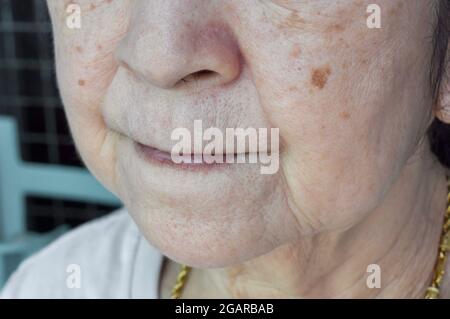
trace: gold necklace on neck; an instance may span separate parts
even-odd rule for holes
[[[437,258],[434,271],[434,275],[430,286],[426,289],[425,299],[438,299],[439,297],[441,284],[445,274],[446,263],[447,259],[447,254],[450,249],[450,180],[448,175],[446,176],[447,186],[447,207],[444,219],[438,252]]]
[[[447,254],[450,249],[450,180],[448,175],[446,176],[447,184],[447,206],[442,229],[442,233],[440,239],[440,244],[438,250],[438,254],[434,270],[434,274],[430,285],[427,289],[424,298],[427,299],[438,299],[443,278],[444,278],[447,258]],[[180,299],[189,274],[191,270],[190,266],[182,265],[175,284],[172,290],[171,299]]]

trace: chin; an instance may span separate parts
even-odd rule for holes
[[[250,200],[245,197],[238,196],[234,193],[227,196],[217,198],[212,194],[205,196],[201,202],[198,197],[188,198],[185,195],[182,201],[179,194],[155,194],[152,190],[142,191],[141,187],[142,194],[138,196],[134,192],[132,197],[124,200],[125,205],[141,232],[148,242],[162,253],[176,262],[198,268],[208,268],[225,267],[252,259],[269,252],[278,246],[290,240],[289,234],[293,234],[292,222],[287,222],[287,226],[277,220],[286,221],[281,210],[271,210],[275,203],[268,203],[269,197],[263,193],[261,198]],[[272,221],[266,217],[271,214]]]
[[[197,216],[193,213],[171,208],[161,208],[157,211],[153,209],[130,212],[144,237],[163,254],[176,262],[198,268],[210,268],[225,267],[240,263],[267,253],[276,248],[278,244],[266,238],[264,222],[262,218],[241,218],[237,217],[233,219],[225,218],[218,218],[206,220]],[[229,216],[235,212],[223,210],[216,210],[213,214]]]

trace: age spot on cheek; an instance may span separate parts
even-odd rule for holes
[[[328,79],[331,74],[331,69],[329,65],[327,65],[320,68],[313,69],[311,73],[311,82],[313,86],[322,89],[327,85]]]
[[[278,25],[279,30],[280,29],[287,29],[304,28],[306,24],[306,21],[301,17],[297,11],[294,11]]]
[[[78,81],[78,85],[81,86],[85,86],[86,83],[85,80],[81,79],[79,80]]]
[[[331,33],[336,33],[343,32],[345,30],[345,26],[343,24],[335,23],[337,24],[333,24],[329,25],[326,29],[326,32]]]
[[[339,115],[342,119],[347,120],[351,117],[351,114],[350,113],[346,111],[343,111],[339,113]]]
[[[293,59],[298,59],[301,53],[301,49],[299,45],[297,44],[293,46],[290,52],[290,57]]]
[[[104,0],[100,1],[96,1],[96,4],[95,1],[90,3],[88,8],[87,11],[93,11],[97,9],[99,7],[105,4],[111,4],[113,0]]]
[[[288,88],[288,92],[293,92],[297,91],[297,87],[295,86],[291,86],[289,87]]]

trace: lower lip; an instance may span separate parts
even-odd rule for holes
[[[193,171],[213,169],[229,167],[229,163],[213,163],[209,164],[204,162],[196,163],[176,163],[173,161],[170,153],[162,151],[158,149],[135,142],[135,148],[138,154],[148,162],[154,164],[166,166],[185,170],[189,170]]]

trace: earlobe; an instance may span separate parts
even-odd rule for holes
[[[450,54],[450,40],[446,47],[446,53],[443,59],[442,68],[443,68],[442,72],[441,79],[438,90],[438,94],[435,109],[435,114],[438,119],[443,123],[450,124],[450,58],[449,60]]]
[[[441,83],[435,112],[438,119],[445,123],[450,124],[450,74],[447,72],[444,76],[443,80]]]

